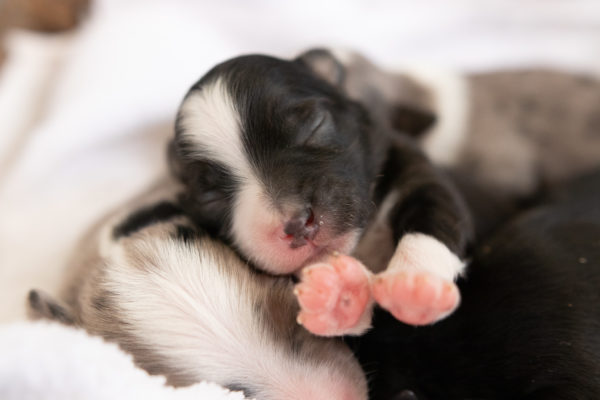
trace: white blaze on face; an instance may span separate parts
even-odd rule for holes
[[[192,153],[220,164],[237,180],[238,185],[231,211],[232,224],[231,231],[233,241],[248,259],[264,270],[278,274],[292,273],[327,250],[351,251],[357,240],[359,232],[355,231],[335,237],[327,233],[327,226],[323,228],[314,242],[298,248],[291,248],[289,240],[285,240],[284,226],[298,205],[288,204],[275,207],[251,163],[243,143],[241,117],[224,81],[218,78],[187,97],[181,109],[181,122],[184,134],[182,139],[191,145]]]
[[[212,160],[226,168],[239,183],[232,209],[232,235],[235,243],[246,256],[263,268],[272,272],[285,273],[298,269],[298,264],[288,265],[292,260],[277,256],[282,243],[277,243],[281,235],[284,216],[273,207],[266,194],[262,184],[257,177],[248,158],[242,138],[242,130],[241,117],[223,80],[219,78],[213,82],[206,85],[200,90],[191,94],[185,101],[181,109],[182,123],[184,135],[183,140],[191,144],[195,154],[200,157]],[[307,249],[295,253],[306,253]]]
[[[224,166],[237,178],[254,179],[250,164],[247,158],[242,139],[241,118],[223,80],[220,78],[204,86],[201,90],[195,91],[186,98],[181,109],[182,124],[184,135],[182,139],[190,144],[198,156],[212,160]]]

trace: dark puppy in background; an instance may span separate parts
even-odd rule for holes
[[[365,107],[347,97],[337,81],[324,78],[319,60],[308,53],[294,60],[284,60],[259,55],[234,58],[215,67],[194,85],[184,99],[177,118],[176,136],[171,146],[171,159],[174,172],[188,189],[181,203],[196,223],[227,241],[257,268],[276,274],[290,274],[306,267],[296,290],[302,310],[297,319],[314,333],[325,335],[361,333],[370,325],[371,293],[377,302],[405,322],[418,325],[431,323],[445,317],[457,307],[460,296],[453,280],[463,272],[465,251],[470,235],[470,221],[463,203],[452,187],[404,133],[392,130],[387,122],[370,114]],[[411,128],[414,120],[423,118],[407,109],[402,113]],[[338,253],[351,254],[355,249],[357,256],[368,262],[372,272],[364,268],[358,260]],[[378,253],[377,262],[372,262],[372,252]]]
[[[458,280],[462,296],[461,307],[450,317],[432,326],[414,328],[400,323],[385,313],[375,313],[374,329],[355,341],[357,354],[369,372],[372,399],[434,400],[497,399],[550,400],[594,400],[600,397],[600,170],[564,186],[538,206],[509,222],[476,249],[466,278]]]
[[[511,202],[529,197],[541,189],[551,187],[576,175],[600,166],[600,80],[595,76],[556,70],[529,69],[463,74],[427,68],[385,70],[378,67],[360,54],[335,50],[331,52],[322,50],[313,54],[323,64],[343,64],[344,77],[341,85],[348,96],[364,104],[369,110],[399,129],[403,129],[405,122],[403,116],[406,107],[437,115],[436,120],[430,127],[414,131],[419,144],[432,161],[489,192],[493,192],[496,199]]]
[[[55,300],[39,291],[30,291],[29,302],[33,316],[47,318],[84,328],[91,333],[117,343],[134,357],[135,363],[152,374],[163,374],[171,385],[184,386],[206,380],[237,390],[242,390],[250,398],[277,400],[282,399],[367,400],[366,380],[358,363],[348,348],[340,340],[313,336],[294,321],[298,308],[289,277],[273,277],[253,271],[228,247],[194,227],[175,201],[178,187],[171,183],[162,183],[92,229],[79,248],[59,299]]]

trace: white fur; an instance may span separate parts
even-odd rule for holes
[[[283,226],[284,216],[277,211],[266,197],[259,182],[251,181],[242,185],[236,196],[232,219],[232,230],[236,245],[258,265],[274,273],[290,273],[297,269],[299,264],[293,262],[290,268],[284,264],[289,260],[278,260],[277,248],[272,242],[278,240],[278,236],[283,234]],[[296,252],[303,252],[303,248]]]
[[[252,169],[246,156],[242,139],[240,116],[222,78],[218,78],[217,80],[202,87],[202,89],[191,94],[185,101],[181,109],[182,122],[184,130],[184,139],[193,145],[194,151],[201,156],[206,157],[221,164],[239,178],[250,178],[253,174]]]
[[[445,72],[429,68],[415,68],[406,71],[407,75],[433,92],[434,109],[437,119],[435,125],[425,136],[422,143],[424,151],[434,163],[444,166],[452,165],[457,161],[466,140],[467,140],[469,111],[469,88],[466,78],[451,72]]]
[[[101,338],[89,336],[83,331],[53,323],[37,322],[35,323],[17,323],[0,327],[0,398],[4,400],[45,400],[68,399],[103,400],[126,399],[171,400],[241,400],[245,397],[240,393],[233,393],[214,384],[201,383],[188,387],[176,389],[165,385],[164,376],[150,376],[144,371],[135,366],[130,355],[126,354],[115,345],[104,342]]]
[[[251,301],[246,301],[248,295],[242,287],[235,287],[235,282],[212,265],[219,263],[212,254],[195,247],[188,250],[169,239],[154,239],[144,244],[152,256],[152,262],[156,266],[146,265],[142,268],[153,268],[147,272],[141,268],[127,266],[128,260],[116,253],[108,275],[112,281],[107,286],[118,294],[117,303],[121,305],[134,334],[173,366],[189,371],[207,371],[207,378],[220,381],[239,378],[231,375],[231,370],[221,370],[223,365],[233,365],[260,357],[260,353],[252,341],[261,342],[253,331]],[[236,361],[234,354],[244,354],[252,352]],[[232,295],[238,292],[238,297]]]
[[[333,48],[329,50],[337,60],[343,65],[347,65],[351,64],[354,60],[356,56],[356,52],[346,48]]]
[[[257,289],[252,284],[250,274],[234,256],[223,257],[224,248],[216,252],[212,246],[182,246],[179,242],[165,238],[147,237],[141,242],[143,253],[151,255],[146,261],[155,264],[153,269],[150,265],[127,267],[128,260],[117,253],[106,276],[110,277],[109,289],[118,295],[116,301],[120,306],[137,340],[158,354],[172,368],[197,374],[196,379],[222,383],[250,383],[263,400],[288,399],[362,399],[363,396],[335,365],[316,364],[302,358],[292,359],[290,354],[274,343],[254,308]],[[241,279],[236,278],[236,272],[249,275]]]
[[[242,139],[240,116],[222,78],[218,78],[215,82],[210,83],[188,97],[182,107],[182,122],[184,129],[184,140],[193,145],[194,152],[201,157],[213,160],[225,167],[238,180],[240,185],[234,200],[232,233],[235,242],[249,258],[262,268],[277,273],[289,273],[297,269],[302,263],[288,258],[283,259],[277,252],[278,247],[272,243],[278,239],[278,234],[283,234],[283,224],[285,216],[274,208],[268,198],[248,159]],[[307,248],[294,251],[291,258],[307,259],[308,255]]]
[[[419,271],[428,272],[445,279],[452,281],[464,271],[465,264],[441,242],[433,237],[422,233],[411,233],[403,236],[399,243],[389,264],[388,270],[392,271],[400,269],[407,271]]]

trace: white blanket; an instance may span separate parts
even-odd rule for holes
[[[88,336],[84,331],[71,329],[58,324],[44,323],[17,323],[0,328],[0,399],[7,400],[128,400],[134,399],[155,400],[243,400],[244,396],[239,392],[231,392],[211,383],[199,383],[188,387],[176,389],[165,385],[165,379],[161,376],[151,376],[134,365],[131,357],[120,350],[116,345],[103,342],[100,338]]]
[[[0,68],[0,297],[0,323],[24,319],[24,298],[31,286],[55,293],[62,270],[78,238],[97,218],[138,192],[165,171],[164,148],[171,131],[176,109],[187,88],[215,63],[241,53],[262,52],[287,57],[316,45],[355,48],[387,67],[422,63],[465,70],[532,65],[548,65],[596,72],[600,63],[600,2],[576,0],[464,1],[389,1],[306,0],[294,3],[263,0],[248,2],[230,0],[217,2],[184,0],[95,0],[89,19],[77,32],[55,36],[16,32],[8,37],[8,59]]]

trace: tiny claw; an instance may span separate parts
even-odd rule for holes
[[[296,321],[299,325],[303,325],[303,321],[302,320],[301,315],[298,315],[296,319]]]
[[[301,290],[297,287],[294,287],[293,292],[293,293],[295,296],[299,296],[301,294]]]

